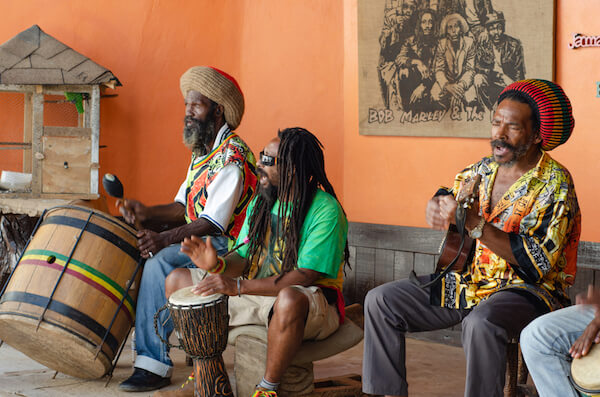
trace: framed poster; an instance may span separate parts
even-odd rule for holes
[[[491,116],[499,93],[507,84],[526,78],[539,78],[553,80],[555,0],[358,0],[359,99],[359,131],[361,135],[489,137]]]

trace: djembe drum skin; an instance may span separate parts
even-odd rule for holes
[[[571,374],[570,379],[574,387],[580,392],[587,396],[600,396],[600,348],[598,344],[594,344],[586,356],[573,360],[571,364]]]
[[[135,320],[136,297],[141,275],[141,261],[136,246],[137,240],[135,230],[110,215],[88,208],[73,206],[63,206],[50,209],[43,215],[37,228],[13,272],[0,300],[0,339],[31,358],[52,369],[73,376],[86,379],[100,378],[114,367],[113,361],[120,351]]]
[[[195,397],[206,397],[233,396],[231,387],[222,356],[227,344],[229,320],[228,309],[228,296],[219,294],[204,296],[195,295],[191,292],[192,286],[178,290],[171,295],[166,306],[169,310],[180,345],[176,346],[184,350],[193,359],[195,383]],[[155,317],[155,327],[158,316],[163,307]]]

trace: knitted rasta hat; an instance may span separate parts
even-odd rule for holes
[[[542,150],[549,151],[566,142],[570,136],[574,127],[575,121],[572,114],[571,104],[568,98],[560,86],[550,81],[538,79],[529,79],[515,82],[506,87],[499,96],[498,103],[505,99],[508,94],[516,94],[520,97],[526,100],[539,120],[539,130],[542,141]]]
[[[244,112],[244,97],[239,85],[233,77],[226,73],[216,68],[203,66],[194,66],[186,71],[181,77],[180,82],[180,88],[184,99],[190,90],[197,91],[214,102],[224,107],[224,112],[225,120],[232,129],[236,129],[240,123]]]

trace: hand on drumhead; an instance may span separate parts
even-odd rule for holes
[[[192,288],[191,292],[195,294],[205,296],[215,294],[222,294],[230,296],[238,296],[237,284],[236,280],[218,273],[217,275],[210,275],[201,281]]]
[[[186,237],[181,244],[181,251],[187,255],[198,268],[208,271],[212,270],[217,264],[217,253],[211,242],[211,237],[207,237],[205,242],[203,238],[196,236],[191,236],[191,238]]]
[[[595,317],[585,329],[581,336],[574,342],[569,352],[573,358],[579,358],[586,355],[589,351],[592,345],[600,343],[600,289],[595,289],[591,284],[588,288],[587,294],[579,294],[576,298],[577,304],[586,304],[595,306]]]
[[[581,336],[575,341],[569,351],[569,352],[573,358],[579,358],[587,355],[592,345],[595,344],[600,343],[600,313],[596,311],[596,316],[585,329]]]
[[[147,258],[152,257],[167,245],[164,235],[150,230],[145,229],[137,232],[138,239],[137,243],[142,257]]]

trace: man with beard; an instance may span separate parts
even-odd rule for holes
[[[475,48],[474,41],[471,37],[467,36],[468,26],[464,18],[458,13],[445,16],[441,23],[440,31],[444,36],[440,39],[436,47],[433,71],[435,78],[431,91],[432,100],[445,109],[451,108],[456,111],[463,111],[465,106],[473,104],[476,98],[476,94],[472,84],[474,73]]]
[[[144,229],[138,231],[138,247],[143,257],[149,258],[145,264],[137,301],[135,330],[137,356],[133,375],[119,385],[123,391],[144,391],[153,390],[169,384],[172,367],[167,348],[156,335],[153,324],[153,317],[157,310],[165,304],[165,280],[168,274],[176,268],[193,266],[188,257],[180,252],[180,244],[184,238],[192,236],[213,236],[212,241],[217,251],[222,254],[227,251],[228,241],[236,238],[244,221],[246,208],[253,195],[257,179],[253,154],[244,141],[232,131],[239,125],[244,111],[243,93],[234,78],[216,68],[196,66],[191,68],[182,75],[180,82],[181,91],[185,100],[186,114],[184,122],[184,143],[193,153],[186,180],[181,186],[173,204],[146,206],[136,200],[126,200],[118,203],[126,220],[131,223],[168,225],[167,230],[159,231]],[[173,323],[165,315],[159,323],[161,336],[166,339],[173,329]]]
[[[419,111],[424,111],[429,110],[430,97],[429,92],[433,84],[433,79],[432,70],[436,40],[435,28],[436,24],[434,11],[430,9],[426,9],[419,12],[414,36],[409,37],[404,44],[396,61],[400,66],[400,82],[399,87],[402,98],[403,109],[406,111],[412,110]]]
[[[424,285],[436,275],[422,276],[413,281],[401,280],[385,284],[370,291],[365,299],[365,333],[363,367],[363,389],[366,393],[404,396],[408,394],[405,363],[405,333],[441,329],[462,323],[462,343],[466,356],[466,374],[465,396],[503,396],[506,364],[506,348],[509,338],[516,336],[530,321],[544,313],[570,304],[566,288],[574,282],[581,218],[572,178],[567,170],[546,153],[566,141],[571,134],[574,124],[569,100],[559,85],[543,80],[523,80],[510,85],[499,95],[497,111],[493,114],[491,137],[492,154],[458,173],[452,189],[440,189],[427,205],[426,220],[434,229],[443,230],[456,221],[457,203],[455,197],[468,189],[469,180],[482,179],[476,190],[478,196],[466,211],[465,228],[475,241],[474,255],[463,271],[452,271],[430,286]]]
[[[402,106],[398,84],[398,66],[396,63],[396,59],[405,41],[414,31],[414,22],[413,18],[417,5],[415,0],[393,0],[386,4],[383,25],[379,40],[381,48],[378,69],[381,91],[385,107],[389,109],[401,109]]]
[[[178,269],[168,276],[166,288],[167,295],[186,286],[195,285],[192,292],[202,295],[221,293],[229,296],[229,326],[256,324],[268,326],[267,356],[266,371],[253,396],[277,396],[276,390],[283,374],[305,339],[321,340],[332,334],[338,327],[344,316],[342,291],[344,263],[348,264],[347,231],[347,218],[325,173],[322,145],[317,138],[305,129],[296,127],[283,130],[266,145],[258,160],[259,192],[248,208],[248,214],[238,238],[237,244],[247,243],[225,257],[218,256],[212,244],[212,239],[203,240],[195,236],[184,240],[181,251],[190,257],[199,269]],[[212,274],[204,279],[205,271]]]
[[[499,11],[488,14],[486,24],[487,34],[482,34],[477,47],[475,63],[476,74],[474,78],[474,86],[479,100],[487,109],[492,109],[495,100],[504,87],[525,77],[525,69],[523,49],[520,40],[505,34],[505,21],[503,13]]]

